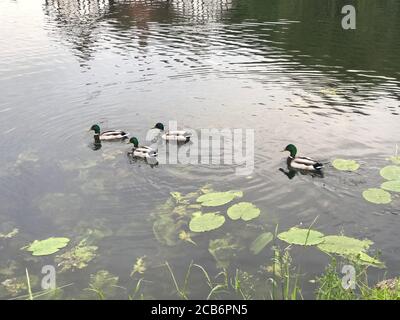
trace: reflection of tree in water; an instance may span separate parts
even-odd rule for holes
[[[73,47],[76,51],[77,56],[83,60],[88,60],[92,57],[93,46],[95,45],[98,32],[97,27],[98,22],[107,12],[111,1],[107,0],[98,0],[94,1],[80,0],[68,1],[70,0],[45,0],[44,13],[51,18],[50,22],[52,23],[50,32],[53,32],[53,23],[61,30],[63,38],[73,45]]]
[[[90,60],[95,50],[99,40],[103,34],[110,35],[110,32],[116,39],[120,36],[126,38],[120,40],[132,44],[132,40],[137,39],[138,47],[146,47],[148,43],[149,23],[154,22],[160,23],[187,22],[203,23],[222,19],[225,12],[232,7],[232,0],[162,0],[156,1],[148,0],[51,0],[46,0],[44,8],[45,13],[50,23],[55,25],[61,32],[63,39],[72,44],[79,58],[84,61]],[[125,32],[123,35],[117,32]]]

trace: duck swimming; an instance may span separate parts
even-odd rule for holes
[[[169,141],[187,142],[190,141],[191,135],[192,134],[188,131],[184,130],[165,131],[164,126],[162,123],[157,123],[154,127],[154,129],[158,129],[162,132],[164,132],[163,136],[162,134],[162,139]]]
[[[132,151],[128,153],[131,155],[134,157],[145,158],[153,158],[157,156],[157,151],[150,147],[146,146],[139,146],[139,143],[137,138],[135,137],[131,137],[128,143],[132,143],[133,145]]]
[[[291,153],[287,159],[287,164],[289,169],[301,170],[302,171],[320,172],[323,167],[323,164],[313,159],[306,157],[296,157],[297,152],[297,148],[292,144],[290,144],[286,146],[286,148],[281,152],[287,151]]]
[[[95,142],[98,143],[101,141],[110,141],[123,140],[128,138],[129,134],[121,130],[110,130],[102,132],[100,130],[100,126],[96,124],[95,124],[88,130],[90,131],[94,131],[95,135],[94,136]]]

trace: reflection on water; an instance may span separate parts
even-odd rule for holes
[[[77,1],[59,0],[46,0],[45,13],[54,21],[68,42],[72,44],[78,53],[78,56],[84,60],[90,59],[98,41],[110,32],[119,32],[115,36],[127,46],[132,46],[135,41],[139,47],[145,47],[149,45],[150,28],[155,22],[163,24],[175,22],[185,22],[205,24],[218,21],[222,18],[225,12],[231,8],[232,0],[211,0],[205,1],[201,0],[155,1],[114,1],[106,0],[102,1],[84,0]]]
[[[381,249],[390,274],[398,270],[399,248],[396,241],[399,227],[399,196],[394,194],[392,203],[384,206],[371,205],[362,199],[362,190],[382,184],[379,171],[393,154],[399,137],[400,25],[400,3],[396,0],[373,2],[357,1],[357,31],[343,31],[340,26],[342,1],[290,0],[173,0],[169,1],[53,0],[0,1],[0,137],[0,233],[20,229],[13,240],[0,245],[0,265],[12,265],[16,275],[22,273],[26,264],[39,275],[42,259],[31,257],[19,249],[33,240],[62,235],[70,237],[72,246],[87,238],[99,248],[93,261],[80,271],[62,274],[60,284],[79,283],[66,289],[66,297],[77,297],[89,281],[89,275],[105,269],[118,276],[121,283],[131,283],[130,273],[137,258],[147,256],[147,276],[160,286],[147,288],[146,297],[175,298],[167,270],[158,267],[164,260],[170,261],[177,275],[184,274],[191,259],[217,273],[215,262],[208,249],[209,240],[240,238],[240,251],[232,265],[255,274],[269,263],[273,253],[267,249],[257,257],[247,252],[256,232],[273,231],[277,222],[281,231],[301,223],[307,227],[318,216],[315,228],[326,234],[336,234],[342,231],[348,236],[373,239],[375,248]],[[119,143],[103,143],[101,147],[92,145],[94,137],[85,131],[92,123],[100,123],[105,130],[112,127],[125,128],[143,142],[148,129],[158,122],[167,123],[175,119],[179,126],[199,130],[203,128],[249,128],[255,131],[255,170],[250,176],[238,177],[233,166],[193,165],[151,165],[128,158],[129,146]],[[181,240],[176,246],[166,246],[158,242],[154,232],[154,217],[173,192],[194,193],[209,182],[215,190],[244,190],[243,201],[251,202],[261,209],[260,218],[247,224],[226,223],[225,229],[210,234],[190,235],[197,245]],[[286,172],[286,159],[279,151],[289,143],[295,143],[304,153],[327,164],[322,178]],[[305,282],[321,272],[329,259],[321,253],[293,248],[294,259],[307,273]],[[329,163],[336,158],[351,158],[362,164],[356,173],[337,172]],[[157,225],[163,230],[183,231],[166,218]],[[205,298],[208,288],[198,285],[190,297]],[[313,286],[305,284],[304,297],[313,297]],[[115,292],[116,296],[126,298],[126,292]],[[178,220],[182,209],[175,211]],[[0,273],[0,282],[7,278]]]

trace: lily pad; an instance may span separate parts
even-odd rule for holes
[[[363,252],[365,253],[366,251],[373,242],[367,239],[365,240],[361,240],[344,236],[333,235],[329,236],[325,236],[322,243],[318,244],[318,248],[322,251],[329,253],[333,253],[346,256],[357,255]]]
[[[23,249],[27,248],[25,249],[28,251],[32,252],[33,257],[34,256],[43,256],[52,254],[67,246],[68,242],[69,244],[70,239],[61,237],[53,237],[43,240],[35,240],[33,243],[26,247],[22,248]]]
[[[222,226],[225,222],[225,217],[221,215],[220,215],[216,212],[202,214],[201,212],[197,212],[193,214],[193,217],[190,222],[189,225],[190,230],[194,232],[202,232],[214,230]]]
[[[244,194],[243,193],[239,191],[229,191],[225,192],[213,192],[207,193],[197,198],[197,202],[201,203],[202,206],[220,206],[228,203],[234,199],[236,197],[240,197]]]
[[[382,184],[381,187],[382,189],[395,192],[400,192],[400,180],[390,180],[392,181],[387,181]]]
[[[273,240],[273,234],[270,232],[265,232],[267,233],[263,233],[256,238],[252,243],[250,246],[250,250],[256,255],[260,253],[265,247],[265,246]]]
[[[303,245],[317,245],[323,242],[324,240],[323,239],[324,235],[320,232],[313,230],[309,229],[305,229],[294,227],[293,227],[287,231],[280,233],[277,237],[281,240],[286,242],[290,244]]]
[[[339,159],[335,159],[332,163],[333,166],[337,169],[343,171],[355,171],[360,167],[359,163],[358,163],[354,160]]]
[[[392,201],[390,193],[384,190],[376,188],[371,188],[366,190],[362,192],[362,194],[365,200],[377,204],[386,204],[391,202]]]
[[[240,202],[228,208],[227,213],[229,217],[233,220],[237,220],[241,218],[242,220],[247,221],[251,220],[258,217],[260,214],[260,209],[255,206],[254,204],[247,202]]]
[[[356,259],[363,264],[369,265],[382,268],[383,267],[385,266],[384,263],[377,259],[370,256],[364,252],[361,252],[357,255]]]
[[[392,165],[384,167],[380,170],[380,174],[384,179],[389,180],[400,180],[400,166],[397,166]]]

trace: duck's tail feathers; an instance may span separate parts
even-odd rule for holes
[[[321,170],[323,168],[323,164],[318,162],[313,165],[313,166],[315,169],[316,170]]]

